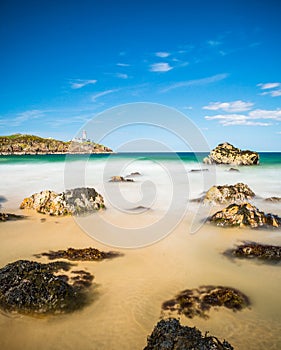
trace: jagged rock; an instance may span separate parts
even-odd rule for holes
[[[221,144],[220,144],[214,149],[213,149],[208,157],[204,158],[203,162],[206,164],[223,164],[244,165],[254,165],[259,164],[259,155],[257,152],[246,150],[241,150],[226,142]]]
[[[281,197],[268,197],[270,198],[266,198],[265,201],[275,203],[277,203],[281,201]]]
[[[22,215],[18,215],[9,213],[0,213],[0,222],[9,221],[20,220],[26,218]]]
[[[76,215],[89,213],[100,209],[105,208],[104,203],[103,197],[93,188],[77,188],[68,190],[59,194],[53,191],[47,190],[34,194],[30,197],[24,199],[20,206],[21,209],[34,209],[40,213],[47,214],[55,216],[66,215]]]
[[[247,202],[240,204],[232,204],[220,211],[219,211],[209,218],[209,221],[213,222],[218,226],[226,227],[231,226],[238,226],[242,227],[244,226],[248,226],[252,228],[265,227],[272,227],[276,228],[281,226],[281,218],[276,215],[270,214],[266,214],[258,209],[254,206]]]
[[[50,260],[59,259],[67,259],[73,261],[100,261],[105,259],[109,259],[122,256],[122,254],[118,252],[110,251],[109,252],[99,251],[98,249],[89,247],[91,248],[87,248],[79,249],[69,248],[66,250],[51,251],[47,253],[42,253],[38,255],[36,255],[36,257],[47,256]]]
[[[170,318],[168,319],[159,321],[153,330],[152,334],[148,337],[146,346],[143,350],[234,350],[234,348],[226,341],[221,342],[218,338],[212,336],[207,333],[203,336],[201,332],[194,327],[182,326],[178,320],[174,318]]]
[[[204,318],[209,318],[207,312],[212,308],[225,307],[234,311],[242,310],[250,305],[250,302],[248,297],[238,290],[230,287],[218,286],[202,286],[195,289],[188,289],[181,292],[173,299],[167,301],[162,304],[162,308],[163,312],[170,312],[178,314],[182,314],[189,318],[197,316]]]
[[[134,182],[134,180],[132,179],[127,179],[121,176],[112,176],[110,180],[108,181],[111,182]]]
[[[227,203],[242,202],[251,199],[255,196],[255,194],[248,186],[248,185],[242,183],[238,183],[234,185],[232,185],[214,186],[210,188],[206,194],[204,199],[204,203],[223,204]]]
[[[231,249],[227,250],[224,254],[231,257],[243,258],[252,259],[257,259],[266,261],[271,262],[277,262],[281,261],[281,246],[270,245],[257,243],[255,242],[245,242],[242,244],[238,245],[235,249]]]
[[[54,274],[61,270],[68,271],[72,265],[65,262],[55,262],[48,264],[42,264],[37,262],[25,260],[18,260],[0,269],[0,307],[7,311],[16,311],[20,313],[37,314],[69,312],[80,308],[87,304],[87,300],[85,286],[89,286],[90,282],[94,277],[88,273],[84,272],[76,275],[77,279],[74,279],[73,284],[68,283],[69,278],[65,275],[60,275]]]

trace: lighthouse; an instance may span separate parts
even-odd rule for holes
[[[86,142],[87,140],[87,134],[86,130],[83,130],[82,133],[82,142]]]

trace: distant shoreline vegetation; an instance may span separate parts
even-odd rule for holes
[[[91,140],[83,141],[74,139],[73,141],[62,141],[51,138],[43,138],[35,135],[21,134],[14,134],[7,136],[0,136],[0,155],[34,155],[57,154],[81,154],[104,153],[111,153],[113,152],[110,148],[100,144],[90,141]]]

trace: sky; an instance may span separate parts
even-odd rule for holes
[[[261,151],[281,151],[281,47],[280,43],[281,23],[281,3],[274,0],[231,0],[225,1],[165,0],[59,0],[2,0],[0,4],[0,134],[25,133],[67,140],[72,139],[87,122],[110,108],[136,102],[163,104],[182,113],[194,123],[203,134],[211,148],[222,142],[227,141],[239,147]],[[185,147],[166,131],[161,137],[160,132],[137,125],[123,128],[103,140],[113,149],[133,137],[154,137],[154,132],[176,151],[185,151]]]

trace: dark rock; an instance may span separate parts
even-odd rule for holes
[[[276,228],[281,226],[281,218],[276,215],[270,214],[266,214],[258,209],[254,206],[246,202],[241,204],[232,204],[220,211],[219,211],[209,218],[209,221],[213,222],[218,226],[226,227],[233,226],[237,226],[241,227],[248,226],[252,228],[265,227],[272,227]]]
[[[122,256],[122,254],[118,252],[111,251],[107,252],[99,251],[98,249],[89,247],[89,248],[78,249],[70,248],[66,250],[51,251],[47,253],[43,253],[38,255],[36,255],[36,257],[47,256],[50,260],[59,259],[66,259],[74,261],[98,261],[106,259],[111,259],[113,258]]]
[[[240,172],[240,170],[236,168],[232,168],[234,167],[230,168],[226,171],[231,172]]]
[[[206,169],[192,169],[188,172],[192,173],[207,172],[210,170]]]
[[[54,275],[61,270],[68,271],[72,265],[65,262],[54,262],[47,264],[42,264],[37,262],[25,260],[18,260],[3,267],[0,271],[0,307],[7,311],[16,311],[20,313],[35,314],[57,313],[74,311],[86,305],[88,301],[86,291],[82,285],[77,286],[68,283],[68,277],[65,275]]]
[[[266,198],[265,201],[275,203],[277,203],[281,201],[281,197],[268,197],[270,198]]]
[[[251,259],[257,259],[270,262],[277,262],[281,261],[281,246],[270,245],[257,243],[255,242],[243,242],[245,243],[239,245],[234,249],[227,250],[224,254],[228,256],[233,257]]]
[[[197,289],[189,289],[181,292],[173,299],[167,301],[162,304],[162,310],[167,312],[167,311],[185,315],[186,317],[191,318],[198,316],[205,318],[209,317],[207,313],[211,308],[220,307],[225,307],[234,311],[242,310],[250,305],[248,297],[238,290],[230,287],[218,286],[202,286]]]
[[[26,216],[20,215],[19,215],[8,213],[0,213],[0,222],[8,221],[12,221],[24,219],[25,217]]]
[[[206,164],[223,164],[244,165],[255,165],[259,164],[259,155],[257,152],[246,150],[241,150],[226,142],[221,144],[220,144],[214,149],[213,149],[208,157],[204,158],[203,162]]]
[[[121,176],[114,176],[108,181],[111,182],[134,182],[134,180],[132,179],[127,179]]]
[[[47,214],[55,216],[66,215],[79,215],[84,214],[91,213],[97,210],[105,208],[104,203],[103,197],[93,188],[77,188],[68,190],[59,194],[53,191],[47,190],[34,194],[30,197],[24,199],[20,206],[21,209],[34,209],[40,213]]]
[[[132,173],[126,176],[126,177],[130,177],[131,175],[131,177],[136,176],[141,176],[141,173],[137,172],[132,172]]]
[[[248,185],[242,183],[238,183],[234,185],[232,185],[214,186],[210,188],[206,194],[204,199],[204,203],[222,204],[229,203],[237,203],[246,201],[255,197],[255,193],[250,189]]]
[[[234,348],[226,341],[221,342],[218,338],[212,336],[207,333],[203,336],[201,332],[194,327],[182,326],[177,319],[173,318],[168,319],[159,321],[155,327],[152,333],[147,340],[147,344],[144,350],[212,350],[234,350]]]

